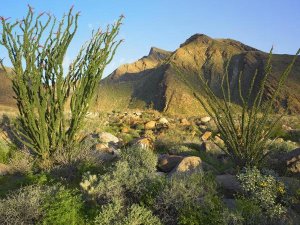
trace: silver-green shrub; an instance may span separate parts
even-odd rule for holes
[[[120,155],[120,159],[108,172],[103,175],[93,175],[88,173],[83,176],[83,179],[80,185],[85,194],[92,199],[97,199],[101,202],[111,202],[117,199],[125,199],[130,202],[134,202],[136,198],[140,198],[147,190],[149,185],[157,179],[156,171],[157,157],[155,153],[151,151],[137,147],[132,147],[123,150]]]
[[[17,224],[34,224],[40,219],[43,214],[42,210],[42,206],[43,202],[49,193],[50,193],[50,189],[45,187],[35,186],[27,186],[20,189],[6,196],[6,198],[0,200],[0,224],[6,225]]]
[[[240,184],[243,191],[243,195],[242,199],[251,201],[252,208],[256,204],[257,211],[261,211],[263,213],[262,216],[272,221],[281,221],[285,217],[287,210],[283,203],[284,197],[286,193],[286,188],[284,184],[277,179],[273,175],[269,174],[265,174],[261,173],[258,169],[254,167],[253,169],[245,168],[245,171],[237,175]]]
[[[153,215],[152,211],[142,206],[135,204],[128,208],[123,207],[122,203],[120,201],[116,201],[114,202],[104,206],[101,208],[101,212],[99,214],[95,219],[94,224],[99,225],[162,225],[162,224],[159,218]]]

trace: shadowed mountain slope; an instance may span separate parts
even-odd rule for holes
[[[200,104],[195,98],[193,93],[198,93],[201,97],[201,86],[199,82],[199,75],[203,75],[208,81],[210,86],[217,95],[221,96],[221,80],[228,64],[231,91],[233,101],[239,104],[238,85],[238,80],[240,75],[240,71],[243,71],[241,82],[245,94],[246,93],[253,75],[257,69],[258,73],[255,87],[257,88],[259,80],[262,78],[264,69],[268,58],[268,53],[263,52],[237,41],[230,39],[214,39],[202,34],[197,34],[187,39],[175,52],[169,52],[155,48],[151,49],[149,55],[142,58],[134,63],[123,65],[117,69],[109,76],[102,81],[98,93],[98,103],[95,105],[97,109],[120,109],[128,107],[135,108],[152,107],[160,111],[175,113],[200,114],[204,112]],[[300,57],[298,57],[295,65],[288,79],[286,86],[278,99],[277,103],[278,109],[283,108],[288,108],[289,112],[300,112]],[[273,70],[265,95],[266,98],[270,96],[277,82],[279,76],[291,61],[294,57],[290,55],[282,55],[274,54],[272,58]]]

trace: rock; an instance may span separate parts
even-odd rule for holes
[[[136,111],[138,112],[134,112],[135,115],[139,117],[142,115],[142,112]]]
[[[206,123],[210,121],[212,119],[208,116],[207,116],[205,117],[204,117],[200,119],[202,121],[200,122]]]
[[[99,134],[99,141],[103,143],[113,143],[115,144],[119,142],[119,139],[115,136],[110,133],[106,132],[102,132],[100,133]]]
[[[241,191],[241,187],[236,177],[236,176],[228,174],[225,174],[221,175],[217,175],[216,177],[216,181],[219,186],[223,188],[225,196],[232,196],[236,193]]]
[[[209,154],[216,155],[223,155],[224,153],[220,147],[213,142],[209,140],[210,141],[206,141],[202,143],[201,148],[202,149],[207,153]]]
[[[224,199],[223,200],[224,203],[227,207],[228,208],[231,210],[234,210],[236,207],[236,200],[232,198],[226,198]]]
[[[162,154],[164,155],[160,155],[158,160],[158,164],[157,166],[160,171],[168,173],[169,172],[170,172],[182,161],[183,157],[181,156],[174,155]]]
[[[198,168],[201,168],[202,164],[202,159],[201,161],[200,157],[193,156],[189,156],[182,159],[181,161],[177,166],[172,172],[173,173],[179,173],[188,172],[194,170]]]
[[[154,148],[154,143],[152,139],[148,137],[143,137],[133,140],[132,144],[133,146],[137,146],[143,149],[148,149],[153,150]]]
[[[181,125],[185,126],[189,126],[192,124],[185,118],[184,118],[180,120]]]
[[[13,173],[13,168],[11,166],[4,164],[0,163],[0,176],[1,176]]]
[[[202,135],[201,139],[204,141],[208,140],[211,136],[212,134],[212,132],[208,131],[207,131]]]
[[[203,132],[205,132],[207,130],[207,126],[203,125],[199,125],[199,129]]]
[[[92,150],[94,155],[96,159],[100,161],[107,162],[114,160],[119,154],[118,150],[112,147],[109,147],[108,144],[98,143],[96,144],[95,144]]]
[[[107,143],[98,143],[94,145],[93,149],[97,151],[102,151],[104,149],[110,148],[109,147]]]
[[[122,133],[128,133],[129,132],[129,128],[127,127],[123,127],[121,130]]]
[[[285,131],[289,131],[293,130],[290,126],[284,125],[282,125],[282,127]]]
[[[223,140],[218,136],[215,136],[214,138],[214,142],[219,146],[223,147],[225,144]]]
[[[158,122],[161,124],[168,124],[169,122],[166,118],[162,117],[163,118],[160,118]]]
[[[150,130],[155,129],[156,125],[156,122],[154,121],[150,121],[146,123],[145,124],[144,126],[145,130]]]
[[[285,154],[283,159],[287,167],[287,170],[293,174],[300,174],[300,148],[298,148],[294,150]]]

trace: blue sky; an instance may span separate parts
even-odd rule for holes
[[[147,54],[152,46],[168,50],[174,50],[189,37],[196,33],[203,33],[214,38],[231,38],[268,52],[273,44],[275,53],[288,54],[294,54],[300,46],[300,0],[253,0],[249,1],[243,0],[213,0],[207,1],[193,0],[73,0],[1,0],[0,15],[14,19],[21,18],[27,13],[27,3],[33,6],[37,12],[50,11],[59,18],[74,4],[76,11],[81,11],[81,15],[78,32],[66,56],[66,64],[74,58],[81,45],[89,38],[93,28],[102,27],[114,22],[121,14],[125,15],[124,24],[121,29],[120,37],[126,41],[121,45],[113,61],[106,71],[106,75],[121,64],[132,62]],[[0,46],[0,58],[6,57],[5,50]],[[6,65],[10,65],[6,59]]]

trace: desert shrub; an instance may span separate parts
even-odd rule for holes
[[[221,225],[225,224],[225,220],[223,210],[224,212],[224,206],[219,197],[217,196],[208,195],[204,197],[203,198],[201,204],[191,207],[184,206],[180,211],[179,215],[178,224],[183,225],[216,225],[220,224]]]
[[[34,159],[29,151],[25,147],[25,149],[16,150],[11,152],[10,157],[8,161],[10,166],[13,168],[14,172],[22,174],[28,174],[32,173],[34,165]]]
[[[105,200],[103,202],[109,202],[117,198],[125,198],[127,201],[132,202],[136,201],[147,191],[148,185],[155,181],[158,177],[155,173],[156,169],[157,157],[152,151],[147,150],[137,147],[133,147],[122,150],[120,157],[120,160],[116,163],[114,167],[110,168],[108,172],[103,175],[97,176],[95,177],[88,173],[84,176],[82,181],[80,184],[85,194],[93,199]]]
[[[43,224],[84,224],[83,206],[83,202],[81,199],[81,195],[75,191],[67,189],[62,186],[56,186],[51,192],[45,200],[42,206],[43,212],[43,216],[41,222]]]
[[[95,219],[94,224],[98,225],[155,225],[161,225],[161,223],[158,217],[154,216],[150,209],[134,204],[130,207],[126,209],[123,207],[121,202],[120,201],[116,201],[113,203],[111,203],[102,207],[101,211],[97,217]]]
[[[265,97],[265,90],[268,83],[268,79],[272,71],[271,61],[272,53],[272,49],[264,71],[261,77],[258,77],[258,70],[256,70],[249,85],[248,90],[242,90],[242,71],[238,75],[237,83],[238,89],[238,100],[234,103],[240,103],[242,109],[238,111],[233,102],[232,103],[233,94],[231,90],[233,81],[229,79],[230,60],[221,81],[221,99],[214,93],[204,75],[199,74],[199,80],[203,89],[203,96],[199,96],[195,90],[194,94],[208,114],[212,117],[219,131],[221,139],[224,140],[225,146],[220,146],[224,152],[232,158],[236,165],[241,167],[248,166],[253,166],[260,165],[267,154],[268,140],[272,135],[277,123],[281,119],[281,115],[277,116],[272,114],[277,97],[287,78],[300,52],[300,48],[294,58],[279,78],[271,97],[269,99]],[[187,81],[187,84],[194,89]]]
[[[121,24],[121,18],[113,25],[108,27],[104,32],[99,29],[93,33],[90,41],[80,49],[78,55],[71,64],[67,73],[65,73],[63,65],[66,52],[77,30],[79,13],[73,14],[73,8],[58,22],[48,13],[42,13],[37,16],[29,5],[28,13],[21,22],[10,22],[2,18],[1,23],[2,27],[0,44],[6,48],[15,73],[12,78],[12,82],[20,116],[14,126],[20,140],[48,165],[48,158],[58,149],[62,149],[67,152],[72,151],[76,140],[76,135],[81,127],[90,105],[94,97],[94,93],[101,78],[106,65],[110,63],[121,41],[115,41]],[[67,109],[71,111],[68,116]]]
[[[287,210],[284,204],[284,199],[286,191],[285,185],[281,182],[273,175],[268,172],[262,173],[256,168],[251,168],[253,169],[246,168],[244,172],[237,175],[237,177],[241,185],[243,192],[243,197],[239,200],[241,212],[245,219],[250,221],[258,219],[261,217],[268,221],[268,223],[274,224],[285,219],[285,217]],[[258,215],[249,217],[248,212],[252,214],[256,213]],[[251,224],[251,222],[248,223]]]
[[[157,216],[153,216],[153,214],[150,210],[138,205],[135,204],[130,207],[127,217],[122,220],[119,224],[129,225],[134,225],[132,224],[139,225],[160,225],[162,224]]]
[[[49,189],[39,186],[28,186],[17,190],[6,196],[6,198],[0,200],[0,223],[5,225],[5,224],[9,225],[14,224],[34,224],[41,218],[42,214],[42,205],[44,200],[49,193]]]
[[[298,144],[294,142],[290,141],[287,141],[275,140],[268,147],[271,152],[276,153],[285,153],[293,150],[297,148],[298,146]]]
[[[194,209],[200,209],[202,206],[201,202],[208,196],[216,195],[217,197],[216,186],[213,176],[209,174],[206,174],[200,171],[195,172],[190,174],[174,174],[171,178],[167,180],[165,185],[163,189],[156,198],[156,202],[154,207],[156,212],[164,223],[169,224],[178,224],[179,217],[183,225],[184,223],[188,224],[187,220],[192,222],[194,217],[200,216],[200,214],[194,212]],[[205,204],[202,205],[205,207]],[[215,201],[212,205],[214,205]]]

